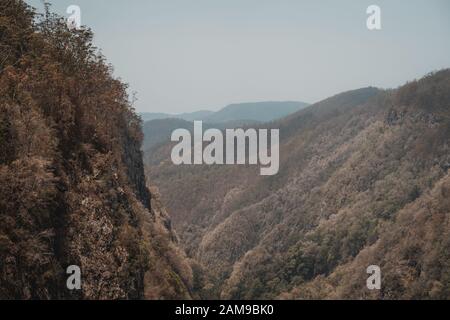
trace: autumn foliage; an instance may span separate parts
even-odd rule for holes
[[[160,207],[151,206],[150,194],[146,186],[140,149],[142,137],[139,118],[135,114],[127,94],[127,86],[112,76],[112,68],[92,44],[93,33],[87,29],[70,31],[62,18],[51,13],[48,6],[44,15],[38,15],[21,0],[5,0],[0,3],[0,298],[38,299],[65,298],[103,299],[110,298],[158,298],[189,297],[190,266],[185,262],[183,254],[176,249],[175,236],[163,224],[159,215]],[[66,268],[70,265],[79,265],[82,271],[82,291],[71,291],[66,288]]]
[[[151,150],[147,156],[148,176],[158,185],[188,254],[196,258],[210,273],[215,287],[204,289],[215,297],[238,299],[319,299],[323,298],[356,299],[450,299],[449,257],[450,229],[448,191],[450,187],[450,70],[441,70],[409,83],[395,90],[365,88],[342,93],[315,104],[281,120],[264,125],[280,129],[280,172],[272,177],[259,177],[257,168],[246,166],[175,166],[167,160],[170,149],[163,145]],[[371,264],[380,266],[382,273],[382,289],[371,291],[366,287],[367,269]]]

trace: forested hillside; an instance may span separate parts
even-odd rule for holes
[[[158,186],[187,252],[208,269],[217,286],[208,289],[212,296],[237,299],[260,298],[369,298],[382,299],[429,298],[450,299],[450,175],[450,70],[442,70],[394,90],[362,89],[339,94],[267,126],[280,129],[280,171],[276,176],[264,177],[259,175],[258,166],[175,166],[169,161],[170,145],[163,145],[148,157],[148,176]],[[382,289],[371,291],[366,287],[368,265],[379,265],[382,272]]]
[[[147,190],[140,148],[142,140],[141,124],[130,103],[126,93],[126,85],[112,76],[112,69],[92,44],[93,35],[90,30],[69,31],[63,19],[50,13],[48,6],[45,16],[38,15],[21,0],[1,0],[0,6],[0,299],[26,299],[77,298],[92,299],[121,298],[190,298],[193,281],[192,270],[188,261],[176,244],[177,239],[170,227],[165,210],[158,199]],[[74,264],[81,268],[82,289],[71,291],[66,287],[66,267]]]

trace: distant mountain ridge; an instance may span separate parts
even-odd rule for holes
[[[203,110],[187,113],[176,114],[160,113],[139,113],[139,114],[144,122],[153,120],[175,118],[189,121],[200,120],[212,123],[219,123],[231,121],[249,120],[250,121],[267,122],[281,118],[308,106],[308,104],[304,102],[288,101],[268,101],[266,102],[256,102],[231,104],[216,112],[213,111]]]
[[[290,114],[300,110],[308,106],[308,104],[303,102],[287,101],[282,102],[272,101],[265,102],[243,103],[229,105],[219,111],[212,114],[203,119],[205,122],[216,123],[240,120],[250,120],[262,122],[268,122],[285,117]]]
[[[201,111],[197,111],[189,113],[174,114],[164,113],[149,113],[147,112],[143,113],[139,113],[139,114],[144,122],[153,120],[168,119],[175,119],[173,118],[189,121],[200,120],[213,114],[215,112],[204,110],[199,110]]]
[[[273,102],[262,102],[231,104],[216,112],[206,111],[200,111],[175,115],[163,113],[141,113],[140,116],[144,122],[143,127],[144,139],[142,149],[148,153],[150,149],[164,142],[168,142],[172,131],[179,128],[193,130],[193,120],[202,120],[204,123],[204,128],[216,128],[221,130],[229,128],[244,127],[272,121],[282,118],[303,109],[309,105],[305,103],[289,101],[283,102]]]

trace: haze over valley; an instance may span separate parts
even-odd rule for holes
[[[214,300],[275,300],[260,302],[273,307],[280,300],[312,299],[450,300],[450,2],[443,0],[397,2],[380,0],[376,6],[364,1],[284,1],[236,0],[219,1],[143,0],[123,1],[61,0],[52,4],[39,0],[0,0],[0,300],[176,300],[144,306],[151,316],[161,309],[174,316],[212,316]],[[253,302],[231,304],[244,313],[260,304]],[[177,300],[205,300],[189,304]]]

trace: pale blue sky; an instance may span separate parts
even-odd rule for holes
[[[391,88],[435,70],[450,67],[450,1],[446,0],[342,0],[312,0],[306,1],[276,0],[54,0],[53,10],[67,17],[66,8],[73,4],[80,6],[82,13],[82,24],[91,27],[95,34],[95,42],[115,68],[115,75],[129,83],[132,90],[138,93],[137,111],[178,113],[206,109],[216,110],[230,103],[273,100],[294,100],[315,102],[342,91],[368,86]],[[366,8],[372,4],[380,5],[382,12],[382,31],[369,31],[366,27]],[[41,8],[41,0],[27,0],[32,5]]]

